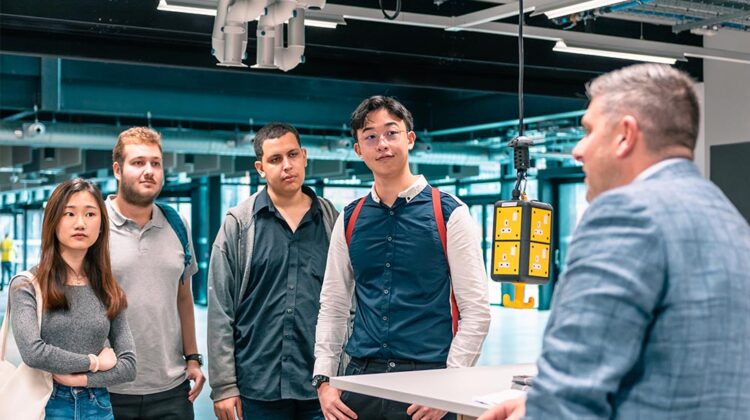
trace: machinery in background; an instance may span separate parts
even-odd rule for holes
[[[212,35],[212,54],[217,58],[219,66],[248,67],[242,62],[247,58],[248,22],[258,20],[256,33],[257,37],[256,62],[252,67],[264,69],[279,69],[286,72],[304,62],[305,36],[304,22],[306,9],[319,10],[325,6],[326,0],[219,0]]]
[[[514,147],[514,166],[517,172],[517,181],[510,200],[502,200],[495,203],[493,229],[491,278],[495,281],[509,282],[515,285],[514,296],[512,300],[509,295],[503,295],[503,306],[518,308],[532,308],[534,304],[533,297],[524,302],[525,284],[546,284],[550,278],[550,264],[552,252],[552,231],[553,209],[550,204],[529,200],[524,192],[526,172],[530,165],[529,156],[529,146],[533,144],[532,139],[521,136],[511,140],[510,147]]]
[[[553,207],[546,203],[528,200],[525,193],[526,173],[530,166],[529,148],[533,143],[532,139],[524,136],[523,102],[524,44],[523,40],[524,12],[523,0],[519,0],[518,46],[519,64],[518,101],[519,105],[519,135],[508,143],[513,148],[514,166],[517,172],[517,178],[511,200],[502,200],[495,203],[494,210],[492,253],[490,276],[495,281],[514,283],[513,299],[508,295],[503,295],[503,306],[528,309],[534,306],[533,298],[525,301],[525,284],[546,284],[550,278],[550,263],[553,250],[552,243],[552,231]]]

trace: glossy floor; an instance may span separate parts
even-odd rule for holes
[[[525,363],[533,363],[541,352],[541,338],[549,315],[549,311],[523,310],[515,310],[496,306],[492,306],[491,310],[492,316],[490,331],[484,345],[478,365],[491,365]],[[195,404],[196,420],[208,420],[215,419],[213,412],[213,405],[209,397],[210,390],[207,384]],[[196,321],[198,333],[198,342],[201,353],[206,354],[206,307],[196,307]],[[7,299],[7,287],[0,295],[0,319],[4,316]],[[9,348],[9,358],[15,361],[17,356],[12,354],[16,348]]]

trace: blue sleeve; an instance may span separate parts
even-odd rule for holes
[[[590,205],[581,221],[570,244],[567,268],[560,279],[554,297],[552,311],[544,336],[542,354],[538,362],[539,373],[527,401],[527,418],[610,418],[613,410],[611,402],[626,375],[633,369],[640,357],[643,342],[666,285],[666,265],[665,244],[659,229],[642,200],[635,200],[623,194],[611,193],[601,196]]]

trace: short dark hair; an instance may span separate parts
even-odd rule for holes
[[[413,131],[413,118],[411,112],[395,98],[386,96],[376,95],[368,98],[361,102],[352,114],[350,123],[352,136],[357,142],[357,131],[363,128],[366,122],[367,117],[371,112],[384,109],[391,114],[404,121],[407,131]]]
[[[264,142],[269,139],[277,139],[288,133],[292,133],[295,137],[300,147],[301,147],[301,140],[298,132],[291,124],[280,122],[271,122],[260,129],[256,134],[253,140],[254,149],[256,156],[256,160],[260,161],[263,156],[263,149],[262,147]]]

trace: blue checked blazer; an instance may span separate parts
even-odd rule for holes
[[[716,186],[703,178],[692,162],[683,160],[664,167],[645,179],[609,191],[594,199],[582,218],[570,245],[566,271],[562,275],[557,286],[538,364],[539,373],[527,398],[527,419],[750,419],[750,226]]]

